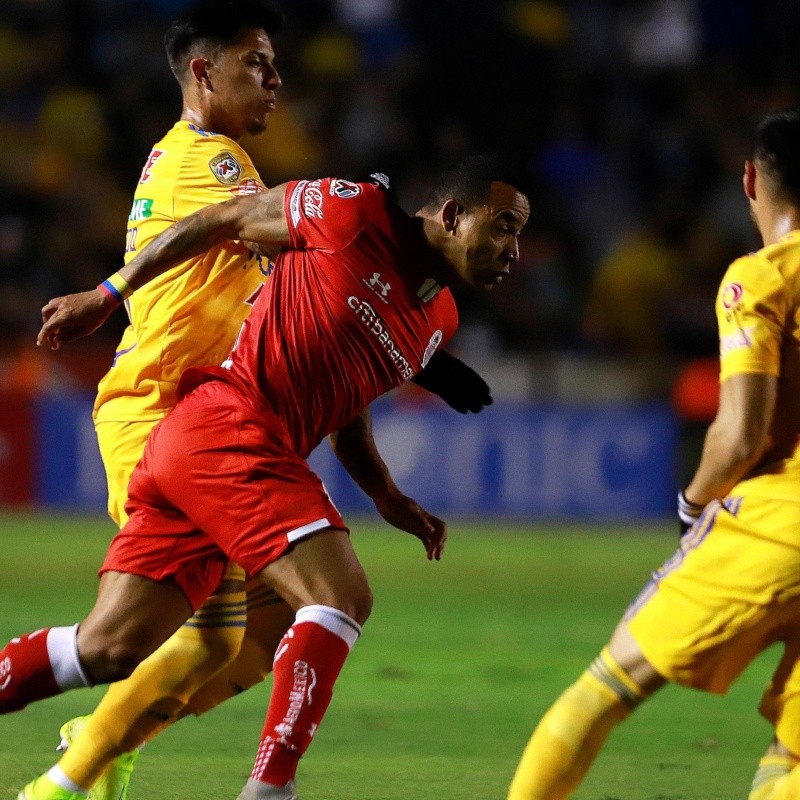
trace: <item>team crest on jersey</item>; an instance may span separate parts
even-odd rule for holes
[[[242,169],[232,153],[226,151],[219,154],[210,160],[209,167],[216,178],[221,184],[230,185],[238,184],[242,173]]]
[[[257,178],[247,178],[229,190],[234,196],[243,196],[261,193],[266,191],[265,187]]]
[[[721,301],[723,306],[726,310],[730,310],[739,304],[743,296],[743,286],[737,282],[732,282],[725,285],[721,291]]]
[[[358,196],[361,192],[361,188],[358,184],[345,180],[335,179],[331,182],[329,191],[330,195],[338,197],[341,199],[350,199]]]
[[[422,368],[425,368],[441,342],[443,337],[442,331],[438,328],[433,334],[422,358]]]

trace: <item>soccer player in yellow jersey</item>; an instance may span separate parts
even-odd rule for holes
[[[800,796],[800,606],[800,110],[767,116],[758,127],[753,160],[746,162],[743,186],[765,247],[732,263],[723,279],[716,304],[720,332],[721,390],[719,411],[708,431],[699,467],[679,501],[679,516],[691,526],[682,538],[678,551],[665,563],[630,606],[608,644],[590,666],[544,715],[526,748],[510,788],[509,800],[559,800],[572,795],[612,729],[667,681],[722,695],[757,654],[776,641],[784,642],[784,655],[761,701],[760,711],[775,727],[775,739],[760,762],[748,800],[798,800]]]

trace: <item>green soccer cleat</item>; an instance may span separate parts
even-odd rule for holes
[[[72,792],[56,784],[45,774],[34,780],[25,786],[18,794],[17,800],[86,800],[86,795]]]
[[[88,800],[126,800],[128,788],[135,763],[139,755],[139,749],[118,756],[106,771],[94,784],[88,792]],[[90,716],[84,715],[73,719],[64,724],[60,729],[61,742],[58,749],[63,752],[69,747],[89,720]],[[36,797],[28,800],[50,800],[50,798],[40,798]],[[60,796],[52,800],[63,800]],[[83,797],[78,794],[74,797]],[[17,800],[25,800],[21,797]]]

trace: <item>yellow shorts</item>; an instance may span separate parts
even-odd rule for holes
[[[664,677],[679,684],[723,695],[754,657],[776,641],[785,643],[785,653],[761,701],[760,712],[774,725],[779,739],[793,752],[800,756],[800,504],[749,496],[733,497],[709,505],[694,528],[683,538],[680,548],[657,572],[629,608],[624,619],[647,660]],[[796,537],[797,547],[787,543],[788,539]]]
[[[124,509],[127,498],[128,485],[132,472],[142,456],[147,439],[150,433],[160,420],[149,420],[121,421],[103,421],[95,424],[99,448],[106,474],[108,489],[108,513],[112,520],[121,528],[128,519]]]

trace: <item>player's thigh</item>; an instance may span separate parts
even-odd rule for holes
[[[372,598],[365,572],[354,551],[347,530],[329,528],[294,543],[293,547],[276,560],[266,566],[260,573],[263,579],[295,609],[314,604],[328,605],[340,609],[360,622],[365,621],[371,610]]]
[[[621,621],[615,630],[608,645],[610,654],[617,663],[646,695],[650,695],[663,686],[666,680],[647,659],[644,655],[638,643],[631,633],[625,621]]]
[[[648,662],[667,680],[722,694],[756,655],[777,638],[778,617],[773,613],[773,598],[797,595],[800,570],[800,551],[752,534],[751,517],[761,520],[764,514],[759,506],[750,511],[746,503],[734,503],[734,513],[716,501],[707,508],[701,521],[682,541],[676,553],[654,574],[653,578],[627,610],[624,621]]]
[[[99,448],[106,475],[108,491],[108,512],[113,521],[121,528],[129,518],[124,508],[128,498],[128,487],[133,470],[142,457],[147,438],[159,420],[138,420],[136,421],[104,421],[95,424]]]

